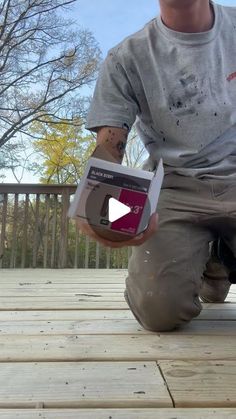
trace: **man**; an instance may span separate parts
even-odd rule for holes
[[[87,128],[97,132],[97,142],[105,147],[117,162],[121,163],[129,130],[136,119],[136,128],[150,155],[144,166],[145,170],[154,170],[159,158],[163,157],[165,168],[165,177],[157,210],[159,221],[153,214],[148,228],[143,235],[124,243],[113,243],[99,238],[90,228],[80,223],[81,229],[105,245],[116,247],[128,245],[133,246],[126,283],[125,298],[136,318],[144,328],[154,331],[169,331],[199,315],[202,308],[199,298],[207,302],[224,302],[230,287],[229,274],[234,264],[236,253],[236,77],[236,8],[227,8],[205,0],[160,0],[161,15],[149,22],[143,29],[127,38],[110,51],[101,69],[87,121]],[[213,243],[211,250],[209,260],[209,243]]]

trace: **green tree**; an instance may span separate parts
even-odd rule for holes
[[[48,121],[46,126],[43,124],[35,123],[32,129],[33,134],[37,133],[37,137],[40,137],[33,144],[37,156],[41,156],[42,163],[37,163],[36,168],[42,175],[40,181],[43,183],[60,183],[64,184],[73,183],[77,183],[84,171],[85,165],[95,147],[95,137],[92,135],[85,135],[83,132],[83,127],[79,121],[73,125],[69,124],[65,121],[55,124],[51,121]]]

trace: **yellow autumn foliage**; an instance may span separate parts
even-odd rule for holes
[[[95,138],[91,135],[87,135],[84,131],[82,123],[78,123],[74,125],[66,123],[66,121],[62,121],[55,123],[49,120],[46,125],[38,122],[33,124],[32,131],[39,139],[35,140],[33,144],[35,150],[40,156],[42,161],[41,168],[41,183],[61,183],[65,184],[77,183],[82,175],[87,161],[95,147]]]

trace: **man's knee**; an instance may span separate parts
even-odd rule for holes
[[[187,299],[176,299],[174,292],[169,292],[168,294],[160,293],[153,293],[150,291],[146,292],[146,295],[142,295],[139,299],[139,301],[132,301],[132,295],[128,295],[127,288],[125,291],[125,298],[133,314],[142,327],[153,332],[165,332],[172,331],[178,327],[189,322],[200,314],[202,307],[198,297],[186,300]]]

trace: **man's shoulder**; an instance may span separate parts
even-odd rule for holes
[[[119,43],[112,48],[109,52],[111,52],[115,54],[119,57],[129,56],[134,54],[140,52],[144,48],[149,48],[151,42],[157,35],[157,27],[156,18],[153,19],[146,23],[145,26],[136,32],[130,35],[125,38]]]
[[[220,6],[218,4],[218,8],[219,7],[223,10],[224,14],[227,15],[228,18],[234,21],[236,20],[236,6],[230,6],[220,5]]]

